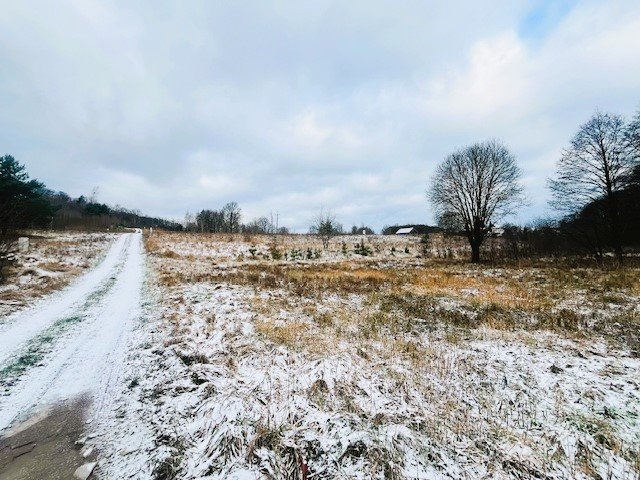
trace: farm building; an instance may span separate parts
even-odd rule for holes
[[[413,227],[403,227],[405,228],[400,228],[396,231],[396,235],[403,235],[416,234],[417,232],[415,228]]]

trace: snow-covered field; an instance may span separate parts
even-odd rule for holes
[[[0,318],[32,304],[36,298],[53,292],[65,286],[80,274],[95,265],[104,255],[115,238],[115,234],[70,232],[49,232],[37,231],[32,233],[28,250],[15,252],[15,262],[7,268],[7,280],[0,285]]]
[[[525,268],[474,266],[461,262],[422,258],[422,245],[417,237],[338,237],[324,250],[319,239],[304,236],[266,237],[156,233],[145,238],[146,262],[139,233],[96,238],[94,254],[83,254],[89,235],[70,233],[58,260],[85,266],[102,259],[93,269],[74,280],[69,272],[70,286],[0,319],[0,437],[11,426],[58,401],[90,395],[82,453],[98,463],[93,475],[104,479],[356,479],[595,478],[638,479],[640,474],[640,360],[639,356],[640,272],[636,267],[611,272],[547,262]],[[33,247],[31,254],[34,271],[49,261]],[[25,292],[25,300],[46,292],[35,287]]]
[[[373,255],[362,256],[354,252],[355,238],[334,239],[326,253],[317,240],[304,237],[254,238],[156,233],[146,240],[150,277],[141,321],[131,335],[131,349],[112,401],[115,414],[102,416],[89,426],[100,453],[99,474],[104,478],[195,479],[436,478],[638,478],[640,470],[640,359],[638,353],[640,274],[637,269],[610,272],[562,267],[498,268],[417,259],[419,240],[375,237],[364,241]]]

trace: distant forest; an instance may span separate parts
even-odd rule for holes
[[[31,228],[99,230],[133,227],[145,228],[152,227],[174,230],[182,230],[182,225],[176,222],[144,215],[136,210],[131,210],[118,206],[114,207],[82,197],[74,198],[63,192],[56,192],[49,189],[41,182],[29,178],[26,168],[10,155],[0,156],[0,235],[10,236],[17,230]]]
[[[100,230],[126,227],[145,228],[151,227],[172,230],[182,230],[182,225],[177,222],[156,217],[147,216],[136,210],[132,210],[117,206],[113,207],[88,199],[84,196],[73,198],[63,192],[46,191],[45,195],[53,210],[53,214],[50,221],[49,227],[53,229],[95,229]]]

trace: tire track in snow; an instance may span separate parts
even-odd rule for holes
[[[130,233],[120,236],[112,246],[103,261],[94,269],[81,277],[70,286],[58,293],[40,302],[36,306],[9,316],[4,321],[0,321],[0,365],[2,365],[30,340],[59,320],[77,315],[82,305],[91,300],[91,296],[100,291],[102,285],[109,282],[119,264],[123,262],[125,253],[130,239]]]
[[[47,354],[54,350],[59,342],[64,341],[64,336],[78,324],[91,317],[92,312],[115,283],[120,272],[124,266],[124,256],[120,256],[119,262],[109,276],[92,292],[87,296],[84,303],[79,303],[74,311],[56,320],[50,325],[11,352],[11,356],[7,358],[5,363],[0,362],[0,387],[4,387],[4,391],[0,390],[0,394],[5,394],[19,380],[21,375],[35,365],[42,361]]]
[[[117,378],[126,343],[126,335],[139,315],[141,286],[143,279],[143,266],[141,234],[127,234],[118,242],[122,248],[119,262],[110,265],[109,276],[106,282],[98,283],[97,287],[81,296],[89,306],[83,310],[83,305],[76,301],[63,310],[64,314],[78,315],[72,308],[80,308],[82,316],[56,338],[51,340],[52,349],[41,359],[40,365],[24,370],[18,383],[9,389],[8,395],[0,398],[0,431],[11,425],[15,420],[32,413],[35,408],[87,393],[94,395],[99,404],[103,404],[109,393],[111,378]],[[45,328],[38,331],[47,338],[47,326],[56,326],[56,319],[41,323]],[[66,317],[57,315],[57,321],[65,321]],[[14,325],[19,326],[22,321],[16,321]]]

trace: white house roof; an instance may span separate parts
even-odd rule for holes
[[[415,229],[412,227],[404,227],[406,228],[401,228],[396,231],[396,234],[408,234],[413,233]]]

